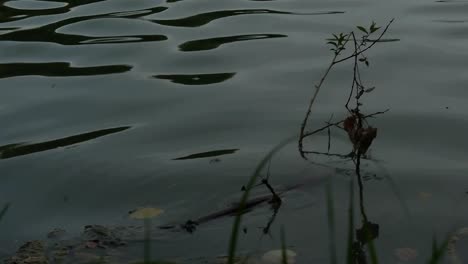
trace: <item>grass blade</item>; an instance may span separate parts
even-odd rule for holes
[[[2,219],[7,212],[10,206],[10,205],[11,204],[7,203],[0,212],[0,220]]]
[[[327,212],[327,217],[329,233],[329,239],[330,259],[330,263],[333,264],[337,264],[336,242],[335,239],[335,228],[334,209],[333,192],[332,179],[329,179],[329,180],[326,186],[326,190]]]
[[[351,177],[349,188],[349,198],[348,219],[348,231],[347,252],[347,264],[354,264],[353,248],[354,238],[354,228],[355,230],[354,221],[354,177]]]
[[[428,262],[430,264],[435,264],[439,263],[442,259],[447,248],[449,241],[449,236],[445,239],[443,243],[439,246],[438,245],[436,237],[434,235],[432,243],[432,252],[431,257]]]
[[[370,256],[371,263],[374,264],[378,264],[378,259],[375,247],[374,242],[373,240],[369,240],[368,243],[368,248]]]
[[[238,236],[240,230],[240,226],[243,212],[251,190],[260,174],[263,168],[267,165],[268,161],[272,158],[272,156],[292,141],[297,140],[297,136],[295,135],[284,140],[277,145],[267,153],[257,166],[255,170],[250,177],[240,201],[239,206],[238,212],[236,215],[232,229],[230,239],[228,251],[228,264],[234,264],[235,258],[235,254],[237,246]]]
[[[282,258],[282,264],[288,264],[287,258],[286,243],[284,227],[282,225],[281,230],[281,240]]]

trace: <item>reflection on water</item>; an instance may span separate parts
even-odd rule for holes
[[[232,154],[239,150],[240,149],[225,149],[223,150],[217,150],[205,152],[200,153],[192,154],[185,156],[173,159],[174,160],[183,160],[192,159],[205,158],[218,156]]]
[[[223,37],[204,39],[188,41],[178,46],[181,51],[198,51],[215,49],[224,44],[241,41],[253,40],[260,39],[277,38],[288,37],[283,34],[251,34],[247,35],[242,35]]]
[[[162,75],[158,75],[152,76],[159,79],[165,79],[169,80],[174,83],[182,84],[187,85],[204,85],[218,83],[225,81],[233,77],[237,73],[213,73],[209,74],[178,74]]]
[[[127,65],[107,65],[103,66],[81,67],[74,67],[69,64],[71,63],[61,62],[50,62],[48,63],[8,63],[0,64],[0,78],[6,78],[20,76],[36,75],[41,76],[59,77],[70,76],[87,76],[105,74],[112,74],[130,71],[132,67]]]
[[[199,27],[207,24],[215,20],[228,17],[242,15],[267,14],[276,14],[299,15],[317,15],[334,14],[345,13],[341,11],[320,12],[303,14],[299,13],[272,10],[268,9],[240,9],[238,10],[226,10],[210,12],[199,14],[196,15],[178,19],[162,20],[152,20],[152,21],[162,25],[168,26],[181,27]]]
[[[103,0],[85,0],[81,1],[70,0],[66,1],[52,1],[54,2],[63,3],[67,4],[65,6],[53,8],[36,10],[32,9],[18,9],[5,5],[13,1],[7,1],[2,3],[2,7],[0,14],[0,21],[7,22],[14,21],[36,16],[42,16],[49,15],[66,13],[71,11],[71,9],[80,6],[105,1]]]
[[[36,143],[18,143],[5,145],[0,147],[0,159],[6,159],[11,158],[19,156],[31,154],[71,145],[90,140],[111,134],[120,132],[126,130],[130,128],[128,125],[123,127],[119,127],[99,130],[80,134],[66,137],[58,139],[48,141]]]
[[[0,40],[8,41],[31,42],[40,42],[55,43],[63,45],[97,44],[122,43],[141,42],[160,41],[167,40],[167,36],[156,34],[140,35],[93,37],[73,34],[58,33],[57,30],[65,26],[94,19],[111,18],[138,18],[142,16],[161,12],[167,9],[167,7],[158,7],[132,12],[115,12],[111,13],[87,16],[75,17],[66,19],[43,26],[32,28],[26,28],[13,31],[0,35]]]

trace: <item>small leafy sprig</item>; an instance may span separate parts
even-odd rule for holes
[[[305,131],[311,113],[311,109],[323,84],[331,70],[335,65],[345,61],[354,60],[353,75],[353,79],[348,99],[345,106],[351,117],[355,118],[359,127],[363,129],[368,128],[362,124],[365,123],[365,115],[361,114],[359,109],[362,104],[359,99],[365,94],[373,91],[376,87],[369,87],[363,84],[360,73],[359,66],[362,63],[368,67],[370,64],[365,52],[379,42],[394,20],[393,19],[387,23],[383,31],[373,20],[369,27],[361,26],[357,26],[358,31],[353,31],[346,33],[332,34],[332,38],[327,39],[327,44],[331,46],[330,50],[335,54],[319,82],[315,86],[315,90],[311,98],[303,121],[301,127],[298,143],[299,152],[304,159],[306,153],[303,149],[303,139],[315,133]],[[349,43],[352,46],[350,54],[343,56],[343,55]],[[354,108],[349,105],[352,98],[356,99]],[[371,35],[379,31],[381,33],[376,37],[371,39]],[[363,147],[360,154],[366,154]],[[356,33],[362,33],[358,38]],[[356,137],[352,138],[356,141]]]
[[[345,47],[347,43],[349,40],[349,34],[340,33],[339,35],[333,34],[332,34],[334,38],[329,40],[327,43],[333,46],[330,50],[334,51],[335,55],[342,53],[340,52],[346,49]]]
[[[382,27],[377,27],[375,22],[373,20],[369,28],[367,30],[365,27],[361,26],[357,26],[358,29],[368,35],[369,35],[375,32],[381,28]]]
[[[369,40],[369,36],[379,30],[382,27],[377,27],[375,22],[373,20],[371,24],[368,28],[366,28],[363,26],[357,26],[357,30],[358,29],[365,34],[361,37],[361,42],[358,47],[359,51],[361,48],[366,46]],[[367,57],[362,53],[360,55],[359,61],[363,63],[367,66],[369,66],[369,62]]]

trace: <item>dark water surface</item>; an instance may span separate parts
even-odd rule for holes
[[[420,252],[414,263],[422,263],[428,256],[433,233],[441,237],[450,230],[468,226],[468,152],[468,63],[468,2],[423,0],[369,1],[249,1],[215,0],[150,1],[108,0],[58,1],[17,0],[0,2],[0,205],[9,201],[12,207],[0,224],[0,254],[9,254],[26,240],[41,239],[53,228],[59,227],[77,235],[86,224],[120,225],[141,224],[128,219],[127,212],[140,206],[151,205],[166,210],[157,222],[180,222],[221,209],[239,197],[240,189],[265,153],[281,140],[297,133],[314,87],[332,57],[325,41],[331,34],[353,30],[355,25],[367,25],[375,20],[380,26],[395,18],[385,38],[392,41],[381,43],[369,52],[371,67],[363,72],[366,82],[378,86],[365,100],[365,111],[391,110],[373,121],[379,132],[371,152],[377,163],[367,162],[363,169],[374,176],[364,182],[367,216],[380,225],[380,234],[375,246],[383,263],[395,263],[394,249],[413,248]],[[272,228],[272,237],[261,235],[272,212],[265,206],[246,216],[247,235],[241,235],[240,252],[262,252],[279,247],[279,226],[285,225],[288,245],[298,253],[298,263],[328,263],[328,240],[325,196],[323,181],[289,192]],[[300,158],[293,142],[273,159],[270,170],[272,185],[297,184],[308,180],[333,178],[337,228],[337,245],[341,256],[345,248],[348,198],[347,186],[350,176],[335,168],[350,168],[350,163],[322,158],[305,161]],[[192,262],[208,260],[226,254],[232,218],[224,218],[201,227],[193,235],[161,231],[153,245],[155,258],[181,258]],[[312,115],[314,126],[320,127],[331,115],[343,116],[352,70],[349,64],[342,64],[333,71],[320,94]],[[350,148],[343,133],[335,133],[332,141]],[[313,142],[326,141],[325,133]]]

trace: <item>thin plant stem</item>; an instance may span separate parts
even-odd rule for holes
[[[144,262],[145,264],[149,264],[151,261],[151,219],[149,218],[145,218],[144,221]]]
[[[255,170],[250,177],[248,182],[246,186],[240,201],[237,213],[235,217],[230,237],[230,240],[228,250],[228,264],[234,264],[235,259],[235,255],[237,247],[238,237],[240,230],[242,215],[245,209],[246,203],[250,194],[251,189],[255,186],[256,181],[264,167],[266,166],[268,161],[272,158],[272,156],[292,141],[297,139],[295,135],[284,140],[277,145],[266,154],[257,166]]]
[[[333,264],[337,264],[337,259],[335,235],[335,224],[334,211],[333,192],[332,179],[329,179],[326,188],[327,213],[328,226],[329,232],[329,241],[330,259],[330,263]]]
[[[281,231],[280,235],[281,237],[281,241],[282,259],[282,264],[288,264],[287,257],[286,242],[284,226],[281,227]]]
[[[8,210],[10,206],[10,205],[11,204],[7,203],[0,212],[0,220],[4,217]]]
[[[354,237],[354,228],[355,230],[354,223],[354,178],[351,178],[349,186],[349,198],[348,219],[348,231],[347,252],[347,264],[352,264],[354,263],[353,259],[354,259],[353,247]]]
[[[370,45],[363,49],[358,51],[355,51],[353,54],[341,59],[334,61],[334,64],[337,64],[347,60],[356,56],[358,56],[371,48],[378,42],[380,41],[380,40],[384,35],[387,31],[390,26],[394,21],[394,18],[392,18],[381,33],[377,39],[370,41],[371,43]]]
[[[336,52],[331,62],[325,72],[320,81],[316,86],[315,84],[315,90],[309,102],[307,109],[306,114],[302,122],[300,132],[299,140],[298,144],[300,152],[302,157],[305,158],[304,154],[302,153],[303,145],[303,141],[305,130],[305,128],[307,124],[307,120],[308,120],[311,113],[312,107],[317,97],[321,87],[325,80],[335,63],[334,63],[338,55]]]
[[[345,120],[344,118],[343,120],[336,122],[328,124],[325,126],[321,128],[317,129],[313,131],[304,133],[303,136],[304,138],[310,136],[326,129],[333,126],[338,126],[344,122]],[[387,110],[375,112],[374,113],[362,116],[363,119],[376,116],[377,115],[383,114],[389,111],[389,109],[387,109]]]

